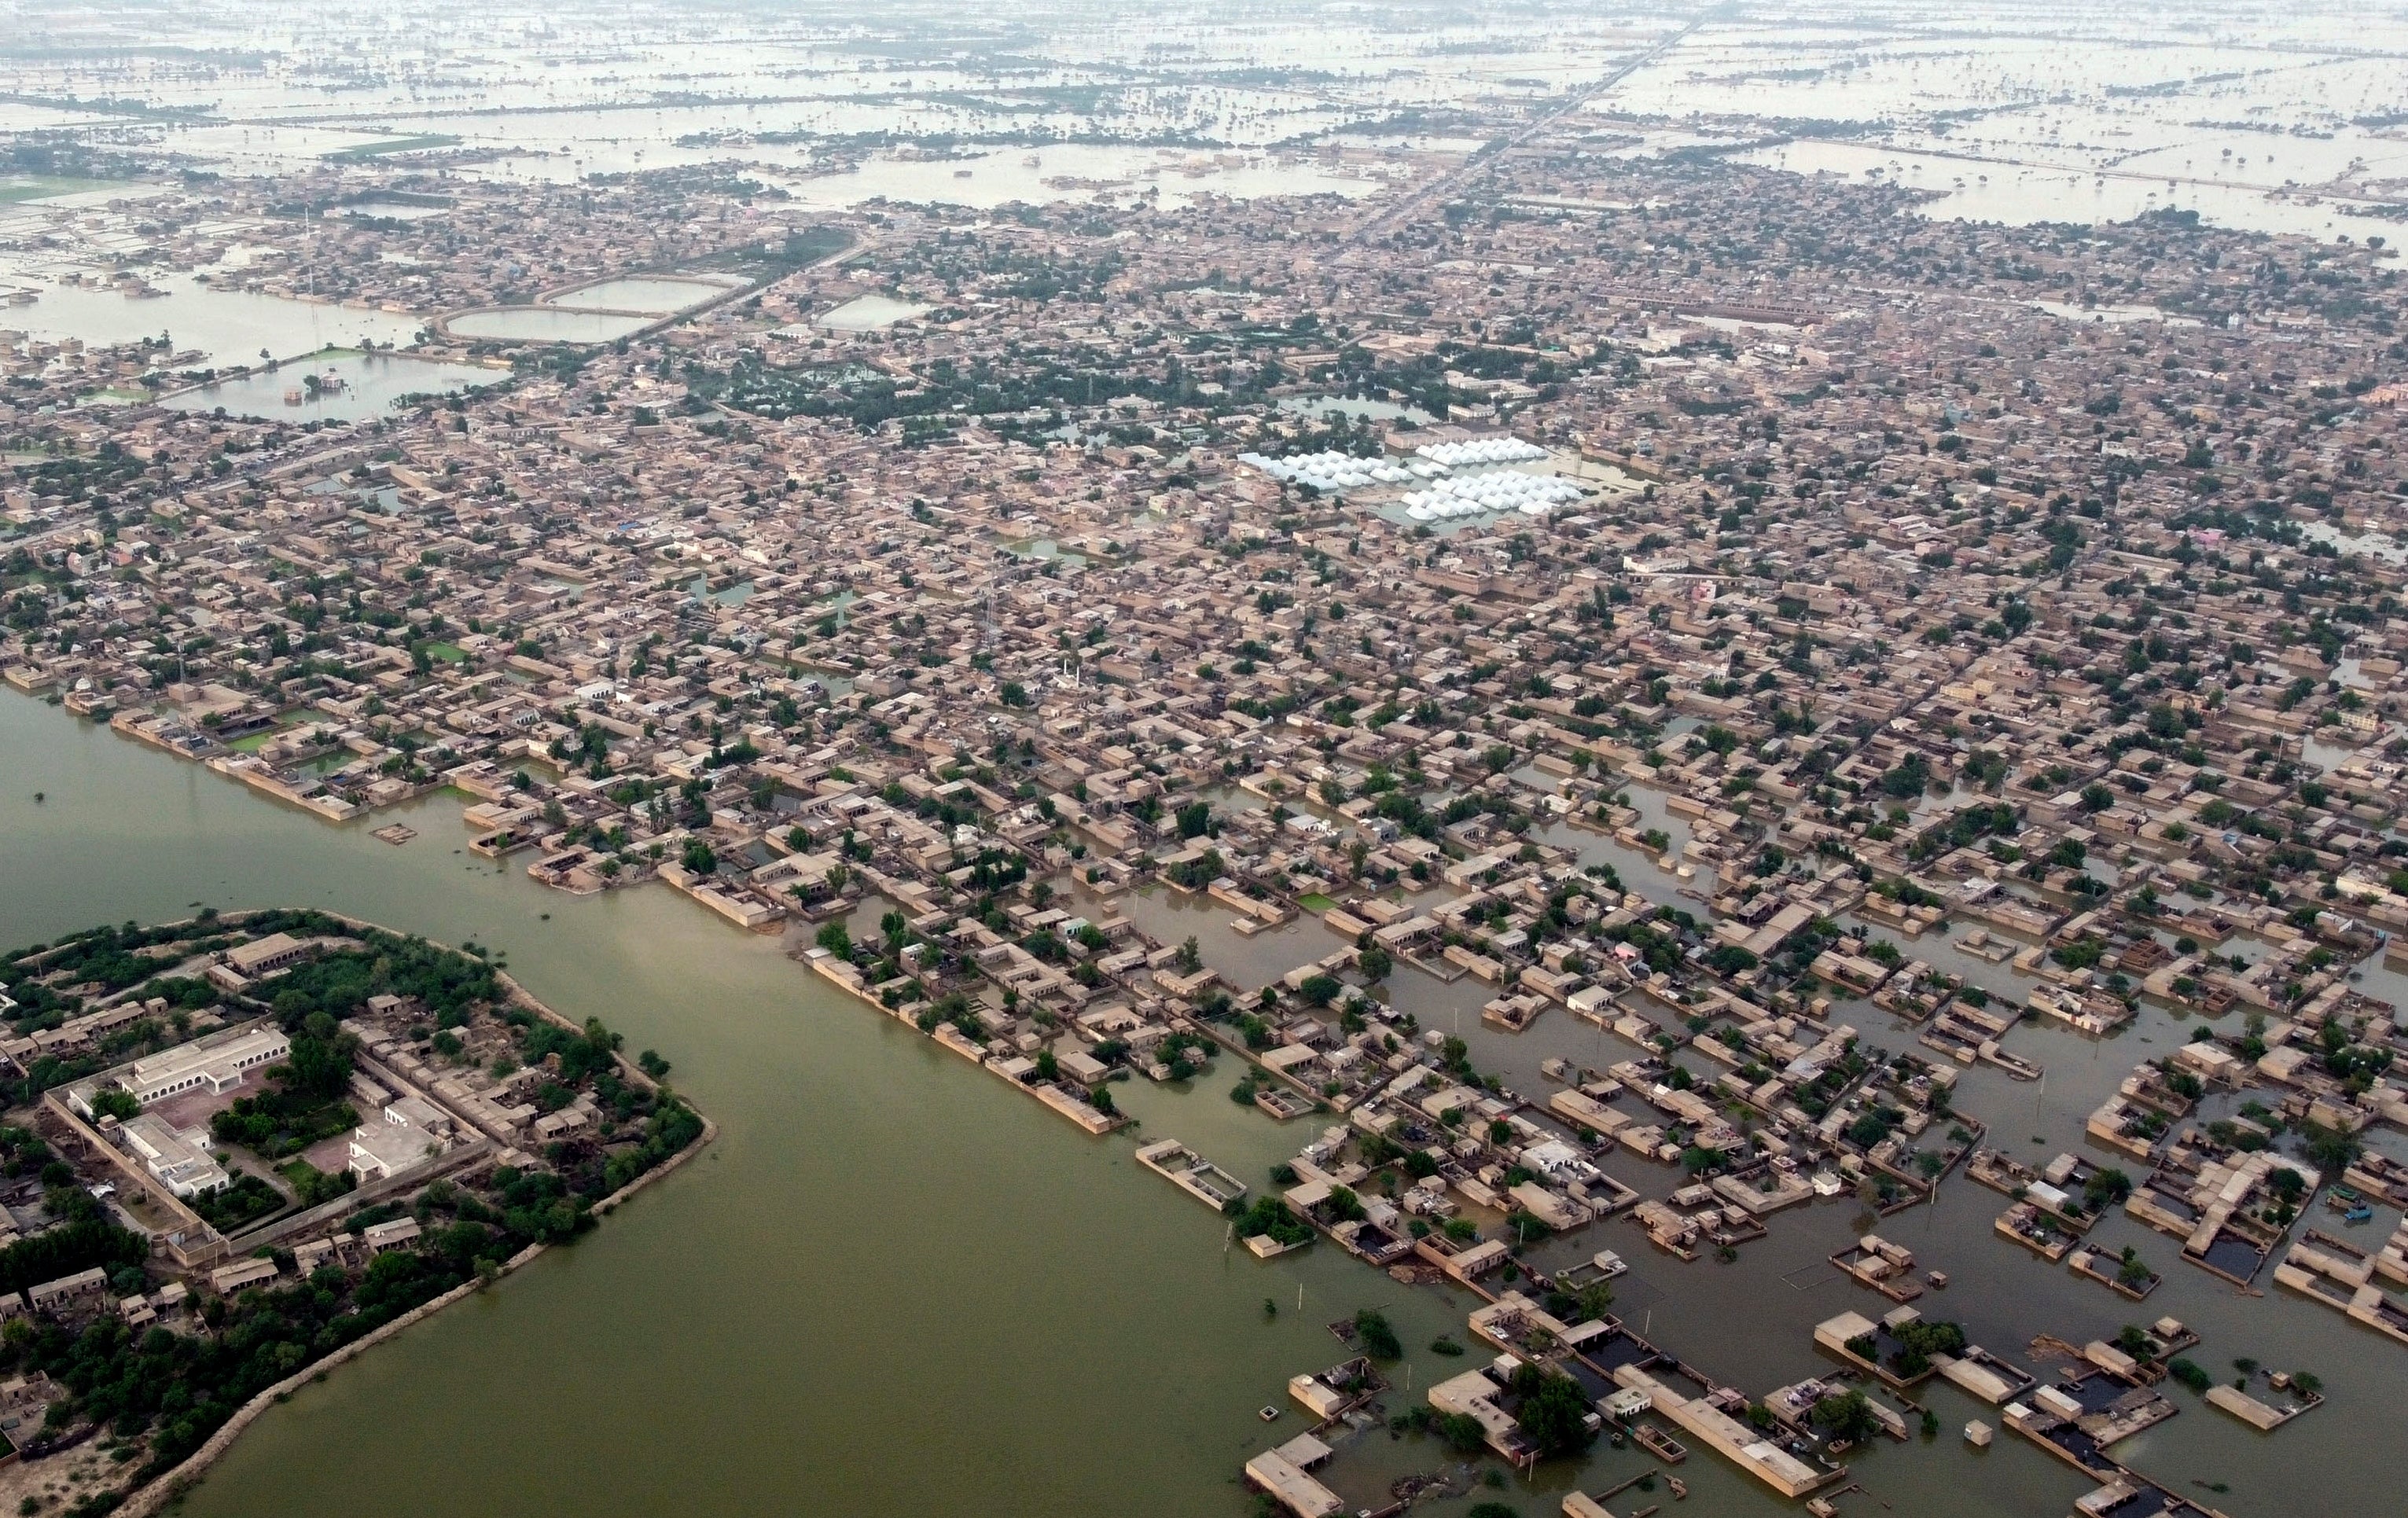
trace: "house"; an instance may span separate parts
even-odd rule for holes
[[[1310,1468],[1329,1458],[1330,1448],[1309,1433],[1251,1458],[1245,1468],[1246,1477],[1297,1518],[1330,1518],[1344,1511],[1346,1505],[1337,1495],[1307,1473]]]
[[[126,1121],[118,1131],[125,1146],[141,1160],[146,1169],[180,1201],[223,1190],[232,1179],[208,1151],[206,1130],[179,1130],[157,1115],[145,1112]]]
[[[354,1130],[348,1146],[348,1167],[362,1183],[391,1178],[445,1152],[450,1146],[451,1118],[422,1097],[403,1097],[384,1107],[380,1121],[366,1123]]]
[[[296,963],[309,952],[310,944],[280,932],[227,951],[224,957],[227,965],[247,979],[253,979]]]
[[[1498,1404],[1517,1360],[1512,1355],[1500,1355],[1494,1368],[1474,1368],[1433,1385],[1426,1394],[1429,1405],[1441,1415],[1469,1417],[1480,1424],[1487,1448],[1514,1467],[1523,1467],[1535,1463],[1540,1451],[1512,1415]]]
[[[273,1025],[260,1025],[224,1040],[201,1039],[133,1062],[116,1076],[117,1084],[144,1108],[171,1096],[204,1089],[218,1095],[243,1083],[249,1071],[285,1058],[291,1049],[288,1038]],[[79,1084],[70,1094],[70,1103],[87,1117],[94,1114],[90,1102],[99,1083]]]
[[[280,1273],[280,1267],[272,1258],[255,1257],[236,1261],[214,1270],[209,1278],[212,1290],[222,1296],[232,1295],[244,1289],[275,1279]]]
[[[33,1286],[26,1293],[27,1305],[32,1310],[55,1312],[91,1307],[105,1301],[108,1296],[108,1277],[105,1268],[95,1267],[83,1271]]]
[[[361,1239],[371,1254],[380,1254],[415,1242],[421,1236],[421,1226],[414,1218],[406,1217],[380,1224],[373,1224],[362,1230]]]

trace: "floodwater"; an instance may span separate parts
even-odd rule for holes
[[[57,284],[40,265],[0,265],[0,284],[34,285],[39,292],[34,304],[0,308],[0,325],[45,339],[79,338],[94,347],[167,337],[175,352],[200,350],[199,366],[217,367],[258,362],[262,348],[280,359],[374,340],[380,345],[412,345],[426,321],[422,316],[309,302],[253,293],[220,290],[184,275],[154,275],[150,283],[166,294],[156,298],[130,297],[111,289]]]
[[[2336,548],[2345,554],[2364,553],[2396,564],[2408,560],[2408,549],[2386,534],[2372,531],[2354,537],[2338,530],[2328,523],[2306,523],[2302,528],[2303,536]]]
[[[613,279],[544,297],[542,304],[562,309],[643,313],[665,317],[698,306],[735,287],[733,282],[672,277],[651,277]]]
[[[500,341],[591,344],[608,342],[630,335],[651,324],[656,318],[644,315],[623,315],[554,307],[486,309],[469,312],[450,319],[449,331],[457,337]]]
[[[882,295],[869,294],[855,297],[833,308],[814,320],[814,324],[824,329],[844,332],[863,332],[880,330],[924,314],[930,308]]]
[[[1283,397],[1276,403],[1280,410],[1319,422],[1334,412],[1357,420],[1393,421],[1409,420],[1420,426],[1434,423],[1437,420],[1433,415],[1417,408],[1387,401],[1344,396],[1317,395]]]
[[[1462,1339],[1462,1294],[1400,1287],[1326,1244],[1268,1264],[1226,1249],[1222,1221],[1133,1163],[1129,1136],[1093,1141],[984,1073],[824,985],[780,952],[658,888],[572,899],[463,852],[457,799],[434,795],[394,812],[422,835],[400,849],[323,823],[22,695],[0,692],[0,938],[25,943],[93,923],[279,901],[326,906],[445,939],[494,945],[532,990],[572,1017],[596,1016],[675,1062],[673,1081],[723,1125],[720,1143],[585,1239],[310,1386],[250,1429],[184,1509],[196,1518],[322,1511],[370,1490],[407,1491],[413,1514],[698,1515],[1052,1512],[1241,1518],[1253,1506],[1231,1481],[1246,1455],[1295,1434],[1298,1417],[1258,1423],[1288,1377],[1340,1357],[1321,1324],[1375,1304],[1398,1321],[1415,1388],[1461,1366],[1422,1349],[1441,1329]],[[2144,1306],[2129,1304],[1990,1235],[2005,1197],[1956,1179],[1937,1204],[1876,1224],[1958,1282],[1922,1304],[2014,1360],[2041,1331],[2078,1342],[2169,1313],[2208,1335],[2194,1358],[2219,1374],[2239,1354],[2322,1376],[2329,1405],[2267,1439],[2175,1390],[2183,1415],[2117,1452],[2168,1483],[2229,1482],[2214,1504],[2239,1517],[2390,1511],[2377,1451],[2408,1437],[2397,1347],[2281,1291],[2252,1299],[2175,1258],[2174,1243],[2114,1214],[2092,1237],[2111,1249],[2132,1242],[2167,1281]],[[1810,1330],[1824,1316],[1886,1306],[1834,1275],[1822,1257],[1871,1222],[1839,1199],[1785,1214],[1733,1265],[1670,1263],[1618,1222],[1541,1249],[1554,1264],[1612,1246],[1632,1262],[1618,1305],[1635,1327],[1754,1395],[1822,1368]],[[1973,1453],[1956,1431],[1989,1411],[1942,1385],[1926,1393],[1945,1431],[1937,1442],[1866,1451],[1855,1468],[1873,1499],[1918,1518],[2016,1518],[2066,1511],[2088,1483],[2015,1438]],[[2172,1047],[2189,1024],[2153,1009],[2117,1038],[2096,1042],[2050,1024],[2018,1027],[2010,1046],[2050,1068],[2042,1084],[1969,1071],[1957,1104],[2026,1159],[2080,1147],[2081,1121],[2141,1056]],[[1190,1089],[1122,1086],[1145,1138],[1178,1137],[1254,1184],[1317,1131],[1310,1118],[1283,1129],[1226,1098],[1237,1069],[1226,1056]],[[1631,1052],[1556,1010],[1517,1037],[1478,1024],[1487,987],[1398,972],[1397,995],[1432,1026],[1459,1015],[1475,1064],[1543,1098],[1530,1067],[1543,1051],[1603,1064]],[[1240,941],[1209,906],[1162,894],[1122,902],[1160,937],[1197,937],[1247,984],[1340,946],[1317,922]],[[1364,1506],[1396,1475],[1440,1464],[1430,1445],[1375,1434],[1346,1448],[1331,1481]],[[1495,1493],[1525,1514],[1553,1511],[1569,1481],[1596,1490],[1645,1468],[1636,1452],[1603,1451]],[[1769,1517],[1792,1511],[1705,1455],[1682,1468],[1701,1512]],[[1855,1003],[1847,1016],[1876,1045],[1910,1044],[1885,1014]],[[1610,1168],[1661,1196],[1670,1173],[1620,1158]],[[2389,1215],[2350,1235],[2379,1242]],[[1420,1510],[1460,1518],[1468,1498]]]
[[[1152,195],[1166,208],[1176,208],[1206,193],[1243,200],[1269,196],[1327,193],[1359,199],[1383,188],[1380,180],[1329,172],[1308,163],[1170,150],[1081,144],[1049,146],[1035,153],[1018,148],[956,158],[872,158],[856,168],[779,181],[803,207],[837,208],[874,199],[993,208],[1019,201],[1034,204]]]
[[[9,692],[0,701],[0,937],[13,946],[101,921],[187,915],[193,903],[313,902],[445,939],[494,945],[535,993],[573,1017],[595,1016],[676,1063],[671,1079],[722,1125],[720,1143],[580,1241],[332,1375],[251,1427],[183,1511],[196,1518],[248,1518],[342,1505],[365,1489],[406,1491],[412,1514],[752,1518],[767,1513],[1137,1512],[1226,1518],[1246,1511],[1230,1480],[1265,1434],[1254,1410],[1283,1401],[1285,1378],[1342,1356],[1321,1324],[1382,1302],[1415,1345],[1461,1320],[1436,1294],[1411,1294],[1324,1247],[1269,1265],[1224,1248],[1225,1223],[1133,1162],[1129,1138],[1092,1139],[993,1078],[826,986],[764,938],[725,928],[665,889],[571,899],[464,852],[457,798],[430,797],[394,812],[423,835],[399,849],[259,799],[240,787]],[[1227,1060],[1196,1089],[1124,1088],[1147,1134],[1182,1137],[1254,1181],[1312,1135],[1229,1103]]]
[[[2082,168],[1908,151],[1878,144],[1801,141],[1737,155],[1735,160],[1805,174],[1832,174],[1937,193],[1918,209],[1926,217],[2025,225],[2041,222],[2090,224],[2125,222],[2150,212],[2188,210],[2215,224],[2251,231],[2300,234],[2324,240],[2381,228],[2321,197],[2237,184],[2203,182],[2185,172],[2177,179],[2117,169],[2102,175]]]
[[[162,406],[178,410],[212,411],[222,408],[231,414],[265,420],[351,420],[385,414],[398,398],[410,394],[452,394],[498,383],[509,378],[508,371],[394,355],[353,352],[323,356],[198,387],[163,399]],[[325,383],[312,395],[305,383],[306,375],[340,384]]]

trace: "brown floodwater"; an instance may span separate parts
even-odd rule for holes
[[[722,1125],[717,1145],[580,1240],[330,1375],[252,1425],[186,1505],[194,1518],[255,1518],[371,1503],[417,1515],[973,1515],[1037,1513],[1240,1518],[1242,1460],[1303,1427],[1283,1382],[1342,1355],[1323,1324],[1376,1304],[1398,1323],[1413,1388],[1465,1365],[1425,1351],[1441,1330],[1463,1339],[1463,1294],[1401,1286],[1323,1244],[1268,1264],[1228,1248],[1224,1222],[1132,1160],[1141,1138],[1177,1137],[1255,1184],[1319,1130],[1311,1118],[1283,1128],[1226,1098],[1238,1072],[1226,1056],[1189,1087],[1123,1086],[1139,1134],[1093,1140],[982,1071],[824,985],[767,938],[738,932],[664,889],[568,898],[466,852],[457,799],[436,795],[375,820],[408,822],[421,836],[399,849],[312,818],[15,693],[0,693],[0,939],[16,946],[102,921],[180,917],[197,905],[318,904],[445,940],[494,945],[532,991],[572,1017],[595,1016],[675,1062],[672,1080]],[[2142,1307],[2037,1260],[1989,1233],[2006,1199],[1958,1178],[1937,1203],[1878,1224],[1956,1282],[1923,1304],[2013,1360],[2042,1331],[2077,1342],[2171,1312],[2207,1335],[2194,1359],[2223,1376],[2236,1355],[2322,1376],[2329,1404],[2272,1436],[2258,1436],[2177,1389],[2182,1416],[2117,1450],[2128,1463],[2234,1515],[2397,1511],[2385,1455],[2408,1431],[2396,1381],[2408,1351],[2279,1291],[2250,1298],[2177,1258],[2174,1242],[2114,1214],[2093,1241],[2136,1245],[2167,1282]],[[1823,1368],[1810,1327],[1836,1311],[1885,1307],[1822,1263],[1862,1223],[1852,1200],[1786,1213],[1732,1266],[1669,1261],[1621,1221],[1549,1247],[1550,1260],[1613,1247],[1633,1264],[1619,1302],[1634,1327],[1754,1396]],[[1956,1431],[1994,1412],[1943,1385],[1927,1392],[1943,1436],[1867,1453],[1844,1509],[1947,1518],[2066,1514],[2087,1482],[2014,1437],[1974,1453]],[[2153,1010],[2116,1038],[2097,1042],[2047,1025],[2019,1028],[2011,1047],[2050,1068],[2043,1086],[1971,1071],[1957,1105],[2034,1162],[2080,1144],[2082,1118],[2138,1060],[2185,1038],[2188,1024]],[[1398,993],[1429,1024],[1460,1009],[1475,1060],[1541,1100],[1541,1056],[1627,1057],[1614,1040],[1553,1011],[1517,1038],[1477,1024],[1486,987],[1400,973]],[[1345,1447],[1331,1482],[1369,1507],[1395,1476],[1445,1464],[1436,1446],[1375,1432]],[[1637,1452],[1604,1450],[1489,1493],[1529,1518],[1553,1513],[1567,1484],[1602,1488],[1645,1468]],[[1682,1468],[1701,1515],[1795,1511],[1702,1454]],[[1243,943],[1252,981],[1338,945],[1311,921]],[[1163,937],[1225,921],[1159,898],[1124,905]],[[1873,1042],[1908,1046],[1886,1015],[1857,1003],[1848,1016]],[[1661,1196],[1670,1171],[1618,1162],[1617,1172]],[[2397,1220],[2387,1211],[2348,1235],[2372,1249]],[[1449,1518],[1474,1497],[1417,1509]]]

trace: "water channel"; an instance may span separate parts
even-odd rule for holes
[[[571,1016],[595,1015],[676,1062],[672,1079],[723,1126],[714,1150],[580,1241],[329,1376],[252,1426],[186,1505],[194,1518],[319,1511],[375,1493],[411,1514],[656,1515],[1061,1513],[1234,1518],[1252,1510],[1234,1480],[1244,1457],[1302,1427],[1282,1383],[1341,1357],[1324,1323],[1378,1304],[1398,1324],[1413,1388],[1463,1367],[1424,1350],[1440,1330],[1463,1339],[1464,1295],[1398,1285],[1323,1244],[1268,1264],[1226,1250],[1222,1220],[1135,1164],[1129,1137],[1094,1140],[909,1029],[838,995],[782,956],[778,939],[740,934],[660,888],[573,899],[465,853],[458,799],[437,795],[377,818],[419,829],[402,848],[317,821],[16,693],[0,693],[0,940],[19,945],[97,922],[183,916],[194,905],[320,904],[447,940],[494,945],[531,989]],[[2329,1404],[2269,1439],[2175,1391],[2184,1414],[2117,1451],[2168,1483],[2229,1482],[2210,1502],[2236,1515],[2391,1511],[2378,1451],[2406,1436],[2398,1348],[2284,1292],[2250,1299],[2176,1259],[2173,1242],[2113,1215],[2093,1241],[2137,1245],[2167,1282],[2137,1307],[1990,1236],[2004,1198],[1958,1179],[1935,1205],[1879,1224],[1959,1283],[1923,1304],[2011,1359],[2040,1331],[2079,1341],[2170,1312],[2208,1335],[2196,1359],[2222,1375],[2238,1354],[2321,1375]],[[1632,1262],[1617,1310],[1684,1358],[1756,1394],[1821,1368],[1810,1325],[1841,1310],[1885,1307],[1821,1263],[1864,1219],[1843,1199],[1784,1214],[1731,1266],[1669,1262],[1620,1222],[1549,1248],[1544,1258],[1613,1247]],[[1855,1469],[1875,1498],[1917,1518],[2056,1518],[2088,1483],[2013,1437],[1974,1453],[1956,1430],[1993,1412],[1944,1386],[1927,1394],[1945,1430],[1936,1444],[1863,1451]],[[2034,1163],[2078,1143],[2082,1119],[2140,1056],[2170,1047],[2188,1026],[2156,1010],[2104,1044],[2046,1025],[2019,1028],[2012,1046],[2050,1068],[2040,1086],[1969,1072],[1957,1105]],[[1317,1131],[1311,1118],[1283,1128],[1226,1098],[1237,1072],[1226,1056],[1191,1087],[1122,1086],[1145,1137],[1179,1137],[1254,1184]],[[1594,1033],[1552,1011],[1518,1040],[1477,1026],[1480,982],[1440,983],[1401,970],[1399,989],[1429,1022],[1459,1001],[1476,1063],[1542,1096],[1520,1067],[1556,1048],[1590,1064]],[[1415,1510],[1445,1518],[1494,1498],[1530,1517],[1554,1512],[1567,1482],[1598,1489],[1645,1468],[1636,1452],[1598,1450],[1585,1464]],[[1434,1444],[1375,1432],[1344,1447],[1332,1483],[1367,1507],[1395,1476],[1443,1463]],[[1793,1511],[1705,1454],[1682,1468],[1701,1514]],[[1289,966],[1341,946],[1310,920],[1243,943]],[[1910,1044],[1885,1014],[1855,1003],[1847,1019],[1893,1050]],[[1161,936],[1218,916],[1128,903]],[[1615,1168],[1659,1196],[1668,1173],[1634,1162]],[[2372,1248],[2393,1218],[2351,1233]]]

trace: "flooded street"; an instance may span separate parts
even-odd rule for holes
[[[676,1062],[672,1080],[723,1126],[712,1153],[579,1243],[329,1377],[251,1429],[184,1509],[202,1518],[313,1510],[368,1485],[409,1489],[413,1512],[746,1515],[800,1508],[827,1512],[1153,1511],[1222,1518],[1240,1509],[1229,1475],[1263,1440],[1254,1408],[1282,1402],[1284,1379],[1339,1357],[1321,1323],[1377,1303],[1397,1322],[1422,1385],[1448,1367],[1423,1348],[1476,1303],[1460,1291],[1401,1287],[1326,1245],[1267,1264],[1225,1248],[1223,1222],[1133,1162],[1129,1136],[1092,1141],[1007,1087],[663,889],[569,898],[462,852],[457,801],[437,795],[392,813],[422,835],[399,850],[289,810],[13,693],[0,696],[0,823],[8,838],[0,922],[15,943],[110,917],[178,917],[194,905],[318,904],[442,938],[492,944],[533,991],[572,1016],[596,1015]],[[2379,1511],[2386,1478],[2349,1452],[2405,1434],[2385,1349],[2335,1315],[2281,1293],[2250,1298],[2174,1258],[2172,1242],[2114,1214],[2093,1239],[2135,1245],[2168,1279],[2143,1309],[1998,1243],[1989,1227],[2006,1199],[1958,1177],[1937,1204],[1878,1224],[1930,1268],[2003,1270],[2014,1289],[1937,1294],[1924,1303],[2012,1359],[2037,1332],[2079,1341],[2168,1313],[2203,1331],[2205,1365],[2244,1354],[2321,1374],[2334,1405],[2269,1441],[2198,1404],[2122,1453],[2161,1480],[2227,1482],[2237,1511]],[[1819,1368],[1811,1325],[1878,1302],[1822,1262],[1867,1221],[1843,1198],[1792,1214],[1732,1265],[1674,1263],[1620,1222],[1552,1248],[1569,1259],[1612,1246],[1632,1262],[1616,1310],[1684,1358],[1757,1393]],[[1934,1446],[1866,1451],[1856,1472],[1894,1511],[1941,1518],[2005,1518],[2070,1503],[2086,1483],[2019,1439],[1971,1452],[1954,1431],[1986,1410],[1941,1382],[1926,1393],[1945,1430]],[[2082,1119],[2143,1053],[2187,1030],[2154,1010],[2104,1042],[2040,1024],[2016,1030],[2013,1047],[2050,1070],[2038,1085],[1969,1070],[1958,1107],[1990,1123],[1992,1140],[2034,1164],[2078,1143]],[[1237,1071],[1226,1055],[1188,1087],[1123,1086],[1139,1138],[1177,1137],[1255,1185],[1316,1131],[1312,1118],[1283,1126],[1226,1098]],[[1607,1063],[1635,1051],[1554,1010],[1520,1039],[1478,1025],[1484,987],[1398,970],[1395,995],[1431,1027],[1461,1020],[1475,1063],[1543,1100],[1539,1049]],[[1161,895],[1120,903],[1158,937],[1194,935],[1243,982],[1340,946],[1317,922],[1223,943],[1227,913]],[[1712,1459],[1684,1468],[1702,1511],[1771,1514],[1788,1510]],[[1436,1448],[1379,1434],[1346,1457],[1350,1477],[1433,1468]],[[1600,1448],[1584,1466],[1549,1467],[1543,1480],[1597,1489],[1643,1468],[1641,1454]],[[1892,1050],[1913,1041],[1888,1016],[1858,1003],[1846,1019]],[[618,1475],[592,1482],[594,1450],[616,1451]]]

